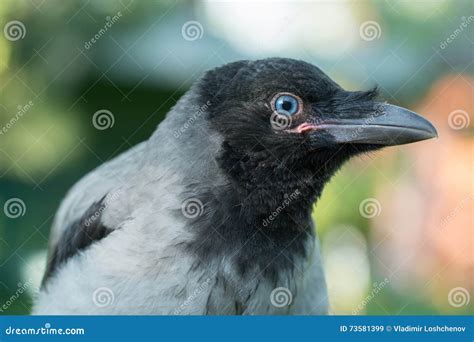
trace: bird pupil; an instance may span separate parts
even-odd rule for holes
[[[292,107],[292,103],[289,101],[284,101],[282,105],[282,108],[287,111],[289,111]]]

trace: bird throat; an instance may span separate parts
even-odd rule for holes
[[[267,161],[254,159],[250,156],[235,160],[233,155],[227,155],[228,159],[220,160],[221,166],[227,175],[228,184],[211,191],[206,187],[200,191],[199,198],[204,198],[208,211],[190,224],[197,237],[187,246],[191,251],[198,254],[199,260],[208,261],[219,259],[232,260],[240,273],[244,275],[256,269],[268,277],[275,278],[284,270],[292,271],[296,259],[304,259],[311,251],[307,246],[313,246],[315,235],[311,214],[314,202],[319,196],[328,177],[304,171],[304,168],[297,168],[298,172],[291,172],[283,165],[273,165]]]

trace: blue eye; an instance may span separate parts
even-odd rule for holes
[[[282,94],[276,96],[273,102],[273,109],[279,114],[290,116],[295,114],[300,111],[300,100],[296,96],[289,94]]]

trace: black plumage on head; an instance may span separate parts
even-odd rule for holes
[[[266,273],[275,275],[279,269],[292,268],[292,259],[308,252],[304,247],[306,241],[313,238],[311,211],[314,201],[320,196],[324,186],[341,165],[352,156],[386,146],[416,141],[432,137],[434,128],[425,120],[413,113],[395,106],[391,107],[376,101],[378,93],[376,88],[366,91],[346,91],[315,66],[302,61],[283,58],[271,58],[262,60],[234,62],[207,72],[197,85],[199,105],[211,103],[204,118],[213,132],[217,132],[223,140],[215,159],[229,183],[221,188],[203,188],[200,195],[212,210],[192,223],[199,237],[189,248],[200,254],[200,260],[224,253],[234,254],[243,273],[247,267],[257,265]],[[275,99],[280,94],[286,94],[297,100],[299,107],[296,114],[283,117],[287,122],[284,128],[272,126],[272,118],[275,114]],[[268,219],[277,211],[277,219]]]

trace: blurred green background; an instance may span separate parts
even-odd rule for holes
[[[4,32],[0,36],[0,314],[28,314],[44,269],[49,230],[57,207],[68,189],[88,171],[149,137],[169,109],[205,70],[235,60],[277,56],[298,58],[316,64],[347,89],[367,89],[377,84],[387,101],[416,110],[434,122],[439,132],[439,139],[418,144],[391,148],[350,162],[329,184],[315,210],[327,274],[332,312],[336,314],[472,314],[474,252],[473,245],[473,131],[471,121],[473,110],[474,7],[472,1],[330,1],[280,2],[146,1],[120,0],[87,1],[3,0],[0,4],[0,24]],[[103,130],[94,128],[92,117],[100,109],[113,113],[114,124]]]

